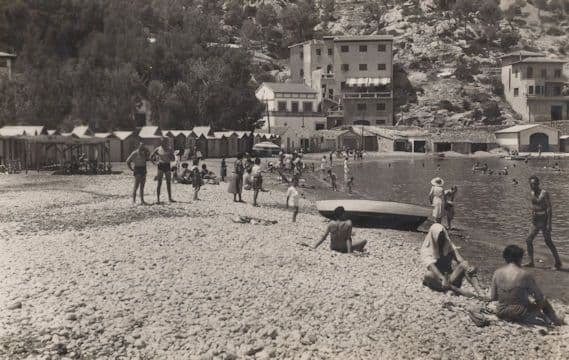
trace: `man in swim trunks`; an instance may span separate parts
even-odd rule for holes
[[[138,189],[140,189],[140,194],[141,204],[145,205],[146,203],[144,200],[144,188],[146,179],[147,169],[146,164],[148,160],[148,150],[144,146],[144,144],[140,141],[138,148],[133,151],[126,160],[127,165],[134,175],[135,181],[133,193],[133,203],[136,203],[136,194]]]
[[[175,202],[172,198],[171,193],[171,161],[175,160],[173,152],[170,147],[169,142],[167,138],[162,138],[161,145],[154,150],[151,155],[152,162],[157,165],[158,169],[156,180],[157,180],[157,203],[160,204],[160,196],[161,190],[162,180],[165,175],[166,178],[166,183],[169,201],[172,203]]]
[[[555,263],[553,268],[557,270],[561,269],[562,264],[555,246],[553,243],[551,236],[552,212],[552,207],[549,195],[546,191],[540,188],[540,183],[538,177],[534,175],[529,180],[531,191],[530,199],[532,204],[532,221],[529,234],[526,240],[529,259],[529,262],[523,266],[531,267],[535,267],[534,258],[534,251],[533,242],[538,232],[541,231],[544,237],[545,243],[549,248],[553,255]]]
[[[524,250],[516,245],[508,245],[503,252],[503,257],[507,264],[494,272],[490,296],[492,301],[498,301],[497,309],[496,313],[499,318],[510,321],[519,321],[535,315],[544,315],[549,321],[555,325],[563,325],[564,321],[558,317],[554,310],[537,285],[533,276],[521,268]],[[535,302],[530,302],[529,295],[534,298]]]
[[[329,233],[331,238],[330,249],[336,251],[343,253],[351,253],[354,251],[362,251],[367,243],[367,240],[353,241],[352,238],[352,224],[351,220],[347,220],[345,214],[345,210],[342,206],[335,208],[334,212],[336,220],[330,222],[328,225],[325,233],[321,239],[314,247],[315,249],[327,239]]]

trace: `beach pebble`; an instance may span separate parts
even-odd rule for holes
[[[22,307],[22,303],[19,301],[15,302],[14,302],[8,305],[7,308],[8,310],[12,310],[21,309]]]
[[[146,345],[145,341],[141,339],[137,339],[134,343],[134,345],[137,349],[141,349],[146,347]]]

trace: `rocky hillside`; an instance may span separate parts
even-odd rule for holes
[[[565,56],[569,51],[569,1],[566,5],[561,1],[534,1],[506,0],[498,1],[500,8],[493,9],[493,0],[481,1],[482,7],[468,9],[468,1],[457,1],[467,7],[462,15],[453,2],[437,0],[413,1],[320,0],[316,2],[320,12],[320,22],[315,29],[317,34],[370,34],[385,33],[393,35],[395,39],[396,86],[397,122],[402,125],[443,126],[512,124],[520,121],[501,97],[502,90],[499,79],[500,57],[505,53],[520,49],[545,52],[548,56]],[[282,11],[288,1],[281,0],[263,1]],[[333,9],[332,15],[324,14]],[[251,1],[251,6],[259,2]]]

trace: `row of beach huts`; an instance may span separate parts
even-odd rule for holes
[[[174,149],[178,150],[187,156],[197,148],[206,158],[234,157],[239,153],[251,151],[252,146],[257,143],[269,141],[279,145],[280,137],[274,134],[254,133],[247,131],[213,131],[209,126],[201,126],[195,127],[191,130],[162,130],[156,126],[145,126],[133,131],[117,131],[102,133],[95,132],[87,126],[78,126],[68,133],[48,129],[43,126],[5,126],[0,129],[0,164],[6,165],[10,162],[19,161],[22,165],[32,169],[41,167],[45,165],[61,163],[68,161],[75,157],[84,156],[91,160],[95,159],[102,162],[124,162],[131,152],[142,142],[150,152],[159,145],[163,138],[167,138]]]

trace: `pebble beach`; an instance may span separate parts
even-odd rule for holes
[[[326,242],[316,250],[309,247],[321,237],[328,221],[316,213],[310,193],[303,197],[297,223],[291,223],[291,213],[284,208],[286,187],[278,184],[275,176],[268,175],[265,180],[270,191],[259,195],[260,208],[251,207],[252,192],[244,191],[245,204],[235,203],[226,191],[227,184],[203,186],[199,201],[192,201],[192,186],[173,184],[173,194],[178,203],[146,206],[131,205],[132,177],[127,171],[119,175],[97,176],[51,176],[47,172],[0,176],[0,359],[436,359],[566,359],[569,355],[569,326],[552,328],[497,322],[480,329],[468,318],[467,309],[482,305],[480,301],[432,292],[420,284],[424,270],[418,252],[424,233],[377,229],[354,229],[355,237],[368,240],[368,252],[361,255],[331,253]],[[155,167],[149,167],[145,201],[155,202]],[[234,223],[232,219],[240,215],[278,222],[272,225]],[[557,313],[569,314],[569,306],[553,300]],[[218,163],[210,163],[211,169],[217,172]],[[168,198],[163,184],[163,202]]]

